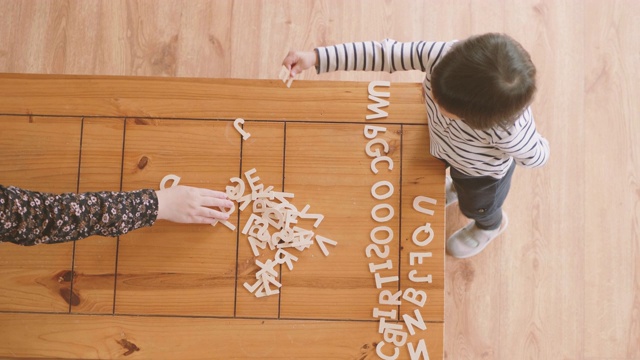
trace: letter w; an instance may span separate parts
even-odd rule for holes
[[[368,88],[369,100],[376,102],[367,106],[368,109],[376,114],[370,114],[366,116],[366,120],[376,119],[381,118],[387,117],[388,113],[380,109],[389,105],[389,101],[381,99],[390,97],[390,92],[376,91],[376,86],[385,87],[390,87],[390,81],[373,81],[369,83]]]
[[[380,109],[389,105],[389,101],[381,99],[373,95],[369,95],[369,99],[375,101],[375,103],[369,104],[367,107],[369,110],[375,112],[375,114],[370,114],[366,116],[366,120],[376,119],[381,118],[387,117],[389,113]]]

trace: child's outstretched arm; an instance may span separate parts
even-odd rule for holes
[[[434,64],[444,52],[446,48],[452,46],[454,42],[430,42],[426,41],[412,42],[399,42],[391,39],[387,39],[381,42],[372,41],[347,43],[317,48],[312,52],[308,51],[303,52],[295,51],[290,52],[282,64],[292,70],[292,76],[315,65],[318,74],[340,70],[351,71],[355,70],[366,71],[377,71],[392,72],[404,70],[417,70],[430,73]]]
[[[317,64],[317,53],[314,51],[290,51],[283,61],[283,66],[287,67],[291,71],[290,76],[293,77],[299,74]]]

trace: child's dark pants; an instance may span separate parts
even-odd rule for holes
[[[458,195],[460,209],[463,214],[470,219],[475,220],[477,228],[488,230],[496,229],[501,225],[502,219],[502,206],[506,198],[510,188],[512,175],[516,166],[515,160],[503,178],[497,179],[488,176],[476,177],[463,174],[454,168],[450,166],[450,173],[453,183]]]

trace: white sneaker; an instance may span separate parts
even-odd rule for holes
[[[448,175],[446,175],[445,180],[446,202],[446,207],[454,203],[458,202],[458,196],[455,188],[453,185],[452,178]]]
[[[447,253],[456,258],[467,258],[478,254],[493,240],[499,236],[508,226],[508,218],[504,210],[502,213],[502,222],[499,228],[492,230],[484,230],[477,227],[473,221],[471,222],[463,228],[457,231],[447,240],[446,247]]]

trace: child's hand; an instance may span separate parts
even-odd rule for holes
[[[290,51],[283,61],[283,66],[284,66],[291,70],[291,78],[301,73],[305,70],[317,64],[317,56],[315,51],[300,52],[301,51]]]
[[[179,185],[177,186],[155,191],[159,200],[157,220],[166,220],[178,223],[188,223],[211,224],[216,220],[227,220],[229,215],[221,211],[210,209],[213,207],[230,208],[234,204],[227,198],[226,193],[207,189]]]

